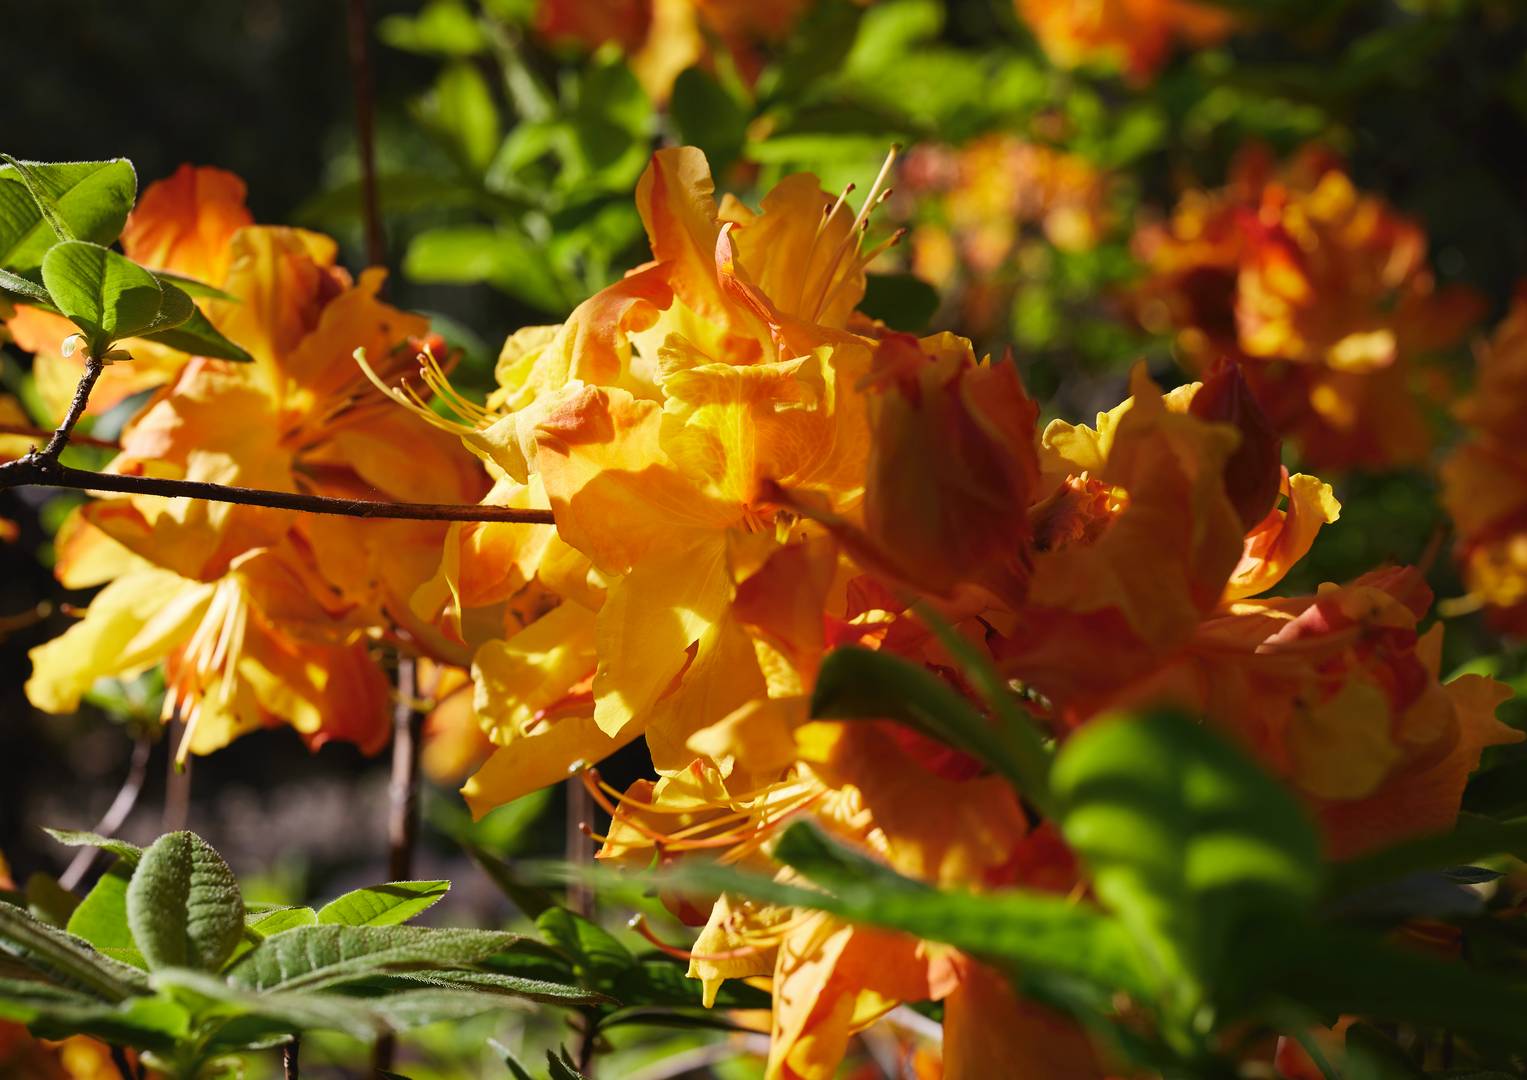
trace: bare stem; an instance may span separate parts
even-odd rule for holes
[[[282,1047],[282,1060],[284,1080],[299,1080],[299,1061],[300,1039],[295,1035],[290,1042]]]
[[[348,25],[350,64],[356,109],[356,126],[361,170],[363,206],[368,264],[385,265],[385,253],[376,182],[374,135],[374,86],[370,60],[369,37],[369,23],[366,0],[348,0]]]
[[[392,768],[389,789],[389,864],[389,881],[409,880],[412,876],[418,826],[418,773],[423,714],[417,707],[417,668],[414,658],[400,655],[398,660],[392,750]],[[387,1034],[378,1038],[373,1051],[373,1068],[377,1071],[391,1071],[397,1047],[393,1036]]]
[[[68,443],[71,433],[86,409],[91,391],[104,369],[104,361],[94,356],[86,356],[85,368],[69,407],[63,419],[42,449],[29,455],[25,460],[47,462],[55,462]]]
[[[0,465],[0,490],[22,486],[38,486],[188,498],[358,518],[555,524],[551,511],[463,504],[402,503],[372,500],[359,500],[248,488],[193,481],[102,473],[65,466],[46,458],[45,451]]]
[[[184,829],[189,819],[193,758],[188,756],[182,764],[177,763],[177,756],[173,748],[178,747],[185,736],[184,723],[180,719],[172,720],[166,741],[167,746],[171,748],[167,761],[166,784],[162,823],[162,832],[172,832]]]
[[[115,798],[94,828],[95,833],[110,838],[119,830],[138,801],[147,775],[147,768],[153,744],[146,738],[135,739],[127,775]],[[88,872],[99,852],[98,847],[81,847],[58,880],[65,890],[72,890]]]

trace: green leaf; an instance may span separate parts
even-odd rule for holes
[[[391,47],[410,52],[450,57],[464,57],[478,54],[486,48],[487,38],[470,9],[459,0],[429,0],[415,16],[397,14],[385,16],[377,24],[377,37]]]
[[[50,875],[40,872],[33,872],[27,879],[24,891],[28,909],[37,918],[59,928],[65,927],[80,900],[61,886],[57,880]]]
[[[197,309],[193,308],[188,318],[181,324],[169,329],[153,330],[140,334],[144,339],[160,343],[190,355],[241,362],[253,362],[253,357],[241,347],[227,338]]]
[[[1021,742],[1007,736],[953,688],[924,667],[886,652],[843,646],[828,655],[821,666],[811,699],[811,715],[819,719],[895,719],[935,739],[972,755],[1011,783],[1020,793],[1043,805],[1048,788],[1043,776],[1044,765],[1043,749],[1027,751]]]
[[[548,313],[562,316],[570,307],[553,266],[549,262],[546,251],[508,223],[498,227],[483,225],[447,226],[426,230],[413,238],[404,257],[403,271],[411,280],[428,283],[459,284],[485,282]]]
[[[136,196],[136,173],[125,158],[106,161],[51,164],[32,162],[25,163],[35,182],[48,193],[68,227],[78,239],[105,245],[114,241],[120,233]],[[14,167],[0,165],[0,265],[22,274],[39,268],[47,250],[58,241]]]
[[[535,920],[537,929],[546,942],[563,951],[572,958],[579,973],[595,985],[615,977],[635,963],[631,952],[609,933],[590,921],[564,908],[556,907],[542,912]]]
[[[61,210],[51,193],[27,164],[7,155],[0,155],[0,160],[4,160],[15,172],[33,200],[46,224],[59,241],[69,241],[77,239],[74,232],[64,219]]]
[[[70,847],[96,847],[115,855],[122,859],[129,866],[136,866],[143,852],[142,848],[122,840],[103,836],[94,832],[79,830],[64,830],[45,828],[44,831],[57,842]]]
[[[89,342],[93,355],[101,355],[111,342],[151,328],[164,302],[160,285],[149,272],[103,246],[83,241],[68,241],[50,247],[42,263],[43,282],[60,311],[78,326]]]
[[[676,128],[679,142],[700,147],[718,176],[740,156],[745,142],[749,111],[744,104],[732,96],[715,77],[698,67],[691,67],[680,73],[675,82],[669,108],[669,115]]]
[[[549,1080],[588,1080],[585,1076],[574,1067],[568,1057],[566,1049],[562,1048],[560,1056],[549,1050],[547,1052]]]
[[[1283,934],[1310,911],[1318,889],[1319,843],[1314,829],[1289,794],[1271,777],[1218,736],[1179,714],[1158,713],[1097,720],[1070,738],[1052,772],[1056,794],[1065,809],[1060,823],[1067,842],[1088,864],[1097,897],[1127,925],[1150,960],[1160,995],[1183,1016],[1191,1014],[1204,1000],[1224,995],[1230,985],[1254,981],[1255,961],[1265,949],[1281,947]]]
[[[23,298],[24,300],[52,307],[52,300],[45,288],[29,279],[0,268],[0,290]]]
[[[355,890],[340,897],[321,908],[317,914],[317,923],[353,926],[388,926],[403,923],[426,910],[445,896],[451,886],[448,880],[434,881],[401,881]]]
[[[291,1033],[320,1029],[340,1031],[362,1040],[370,1040],[379,1035],[384,1024],[369,1005],[335,994],[268,991],[255,993],[230,985],[221,978],[196,970],[168,968],[153,972],[151,979],[153,986],[187,1005],[201,1023],[209,1016],[227,1019],[243,1016],[254,1016],[268,1020]]]
[[[513,1080],[532,1080],[531,1073],[521,1064],[513,1053],[495,1039],[490,1039],[489,1043],[497,1054],[502,1058],[506,1067],[509,1071]]]
[[[147,965],[133,940],[127,921],[127,891],[136,860],[119,855],[71,915],[67,925],[68,932],[86,941],[106,955],[141,969],[146,969]]]
[[[132,997],[117,1004],[65,1001],[47,1002],[34,998],[25,1002],[0,992],[0,1016],[26,1023],[33,1034],[41,1038],[61,1039],[76,1035],[87,1035],[112,1043],[165,1053],[171,1052],[190,1033],[190,1019],[185,1009],[175,1002],[161,995]]]
[[[369,1009],[394,1029],[403,1030],[448,1020],[460,1020],[495,1010],[526,1007],[524,1002],[505,995],[476,992],[469,989],[423,988],[396,992],[373,999],[364,999]]]
[[[109,1002],[116,1002],[147,989],[142,972],[104,956],[82,941],[39,921],[12,905],[0,904],[0,948],[23,961],[30,967],[67,986],[77,987]]]
[[[990,660],[935,610],[923,603],[916,606],[917,616],[933,633],[939,642],[959,666],[963,675],[987,705],[998,727],[1000,743],[1007,749],[1020,791],[1048,817],[1056,817],[1050,777],[1052,755],[1033,719],[1021,705],[1007,681],[996,669]]]
[[[407,988],[429,987],[504,995],[549,1004],[568,1006],[604,1004],[613,1001],[608,995],[579,986],[488,971],[470,970],[425,970],[415,972],[378,976],[369,976],[362,980],[337,984],[346,992],[376,992]]]
[[[825,911],[849,921],[905,932],[927,940],[943,942],[1001,965],[1071,976],[1106,989],[1142,994],[1147,986],[1136,950],[1122,923],[1091,906],[1049,894],[1012,890],[984,893],[942,892],[880,866],[857,881],[834,883],[824,891],[781,883],[771,878],[717,865],[696,864],[653,876],[678,888],[699,891],[725,891],[775,904]],[[799,821],[789,826],[774,850],[789,853],[805,850],[818,851],[821,841],[796,840],[789,834],[814,827]],[[840,856],[833,860],[837,867],[860,865],[855,859]]]
[[[1520,1019],[1527,1011],[1527,991],[1520,983],[1412,949],[1395,948],[1382,941],[1348,931],[1315,928],[1288,942],[1278,968],[1265,980],[1262,989],[1282,992],[1321,1013],[1355,1015],[1374,1021],[1417,1024],[1496,1039],[1519,1051],[1527,1048],[1527,1031]]]
[[[292,929],[265,939],[229,969],[228,976],[236,986],[259,990],[317,988],[373,974],[422,969],[458,967],[476,964],[509,947],[519,940],[517,934],[459,929],[432,929],[402,926],[364,927],[321,925]]]
[[[177,286],[191,297],[222,300],[231,303],[240,303],[239,299],[228,292],[187,276],[162,270],[153,270],[154,275],[163,285],[168,284]]]
[[[263,938],[272,936],[281,932],[299,927],[317,925],[319,915],[311,907],[288,907],[246,916],[246,927]]]
[[[492,161],[501,139],[500,117],[494,96],[483,74],[472,63],[454,60],[444,68],[432,91],[416,104],[415,112],[420,122],[443,139],[465,169],[473,175],[481,175]]]
[[[905,332],[919,332],[925,329],[931,321],[940,303],[939,293],[933,286],[912,274],[889,274],[871,273],[866,276],[866,292],[859,309],[865,314],[882,321],[892,329]]]
[[[197,835],[183,831],[163,835],[145,851],[127,889],[127,915],[134,942],[152,969],[191,967],[202,971],[217,971],[231,955],[244,930],[244,907],[235,876],[219,854]]]

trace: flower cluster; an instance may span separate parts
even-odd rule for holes
[[[1440,395],[1417,361],[1458,343],[1482,312],[1481,300],[1466,288],[1438,286],[1427,262],[1424,230],[1378,197],[1360,192],[1338,160],[1320,147],[1309,147],[1280,169],[1261,147],[1242,152],[1224,189],[1186,193],[1168,220],[1138,230],[1136,248],[1150,275],[1136,298],[1140,320],[1150,331],[1173,331],[1185,362],[1201,367],[1228,356],[1244,362],[1247,376],[1278,429],[1296,441],[1305,460],[1322,468],[1385,467],[1423,463],[1433,441],[1424,404]]]
[[[1282,467],[1280,437],[1243,376],[1263,355],[1245,347],[1168,393],[1137,367],[1128,398],[1087,426],[1057,420],[1043,427],[1010,359],[979,359],[964,337],[897,334],[855,312],[874,249],[860,250],[879,182],[857,213],[807,175],[788,176],[753,210],[730,196],[717,201],[704,156],[688,148],[658,151],[636,193],[654,259],[582,304],[563,325],[523,329],[506,342],[486,408],[453,396],[427,358],[430,380],[457,408],[447,420],[402,388],[389,390],[421,418],[460,436],[495,480],[488,503],[552,509],[555,533],[494,524],[453,527],[439,573],[413,596],[413,610],[474,650],[475,711],[496,750],[462,790],[478,814],[576,771],[612,817],[600,856],[641,866],[702,856],[775,872],[765,853],[785,822],[805,818],[907,876],[976,891],[1015,885],[1065,892],[1083,887],[1070,852],[1009,785],[969,757],[884,720],[815,720],[808,701],[826,653],[844,644],[879,650],[920,666],[976,705],[980,699],[920,612],[931,609],[1016,688],[1039,725],[1060,740],[1101,714],[1133,705],[1184,705],[1255,754],[1319,819],[1328,853],[1344,856],[1449,826],[1482,748],[1520,738],[1493,716],[1506,690],[1483,676],[1439,679],[1440,629],[1421,630],[1432,598],[1416,570],[1392,566],[1297,597],[1269,595],[1340,510],[1328,484]],[[722,896],[708,909],[675,899],[673,913],[701,930],[687,955],[710,1001],[726,979],[766,980],[773,990],[770,1077],[832,1076],[852,1034],[904,1001],[945,1001],[944,1076],[1104,1074],[1083,1034],[959,952],[814,913]],[[643,737],[658,775],[622,792],[604,784],[593,763]],[[1349,335],[1342,332],[1305,348],[1327,351]]]
[[[1225,38],[1236,25],[1228,8],[1192,0],[1015,0],[1016,13],[1025,21],[1053,62],[1063,66],[1096,65],[1119,71],[1135,82],[1148,82],[1169,59],[1176,44],[1207,46]]]
[[[69,520],[57,536],[57,576],[70,589],[103,585],[81,620],[59,637],[33,650],[28,696],[42,710],[69,713],[99,677],[131,677],[162,665],[166,684],[164,713],[185,725],[178,754],[209,752],[262,725],[290,723],[314,746],[340,738],[375,752],[388,738],[387,681],[370,644],[383,635],[421,652],[450,645],[434,628],[409,618],[408,596],[433,573],[446,526],[432,522],[363,523],[262,507],[125,495],[91,501]],[[200,302],[208,319],[253,356],[251,364],[192,357],[152,343],[125,342],[134,361],[109,367],[108,404],[147,387],[159,387],[124,430],[108,472],[344,497],[476,499],[488,486],[460,444],[403,415],[367,382],[351,357],[358,345],[398,370],[412,365],[428,324],[377,299],[383,272],[370,270],[355,281],[337,264],[334,241],[299,229],[250,225],[240,180],[219,170],[188,167],[146,191],[124,234],[124,248],[147,265],[203,281],[218,293]],[[14,335],[37,348],[40,372],[79,364],[61,357],[57,316],[24,310],[10,323]]]

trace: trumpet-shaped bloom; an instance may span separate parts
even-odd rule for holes
[[[1148,329],[1175,329],[1179,348],[1190,364],[1205,365],[1223,356],[1246,358],[1245,372],[1278,430],[1295,438],[1306,461],[1322,467],[1381,467],[1424,461],[1431,439],[1419,402],[1422,389],[1413,365],[1420,356],[1455,344],[1480,313],[1480,300],[1467,289],[1438,287],[1427,264],[1425,232],[1378,197],[1361,193],[1336,159],[1318,148],[1309,148],[1277,172],[1260,149],[1242,154],[1225,189],[1185,194],[1168,223],[1141,228],[1135,246],[1153,274],[1138,298],[1140,317]]]

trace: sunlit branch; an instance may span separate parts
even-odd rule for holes
[[[63,466],[36,453],[0,466],[0,490],[23,486],[37,486],[194,499],[357,518],[511,523],[551,525],[555,523],[551,511],[465,504],[408,503],[331,497],[293,492],[283,492],[175,479],[109,474]]]

